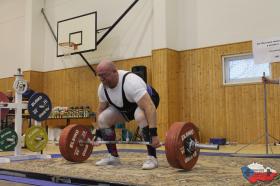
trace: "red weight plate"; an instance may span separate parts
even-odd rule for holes
[[[194,151],[192,155],[186,155],[184,145],[185,139],[190,137],[196,142],[198,142],[199,138],[198,129],[194,124],[190,123],[180,122],[175,122],[170,128],[170,129],[167,134],[165,145],[167,159],[169,163],[172,167],[188,170],[191,170],[196,163],[198,159],[199,154],[199,150],[198,148]]]
[[[5,119],[9,111],[9,109],[7,108],[2,108],[0,111],[0,115],[1,119]],[[0,102],[8,103],[9,101],[8,97],[4,94],[5,93],[0,92]]]
[[[93,149],[93,145],[91,144],[80,144],[79,141],[85,141],[92,140],[93,136],[89,128],[76,124],[72,124],[74,125],[70,125],[63,129],[60,136],[59,144],[59,148],[62,156],[67,160],[73,162],[82,162],[88,159],[91,154]]]
[[[179,136],[178,131],[180,131],[183,126],[184,123],[182,122],[177,122],[173,123],[167,133],[165,141],[165,151],[168,162],[172,167],[181,169],[182,168],[177,159],[177,154],[176,156],[177,148],[178,148],[177,145],[178,138]]]
[[[177,158],[182,168],[186,170],[190,170],[193,168],[197,161],[199,156],[200,149],[198,148],[196,148],[192,154],[192,155],[187,156],[184,149],[184,143],[185,139],[191,137],[197,144],[199,141],[199,130],[194,124],[189,122],[190,123],[185,123],[181,130],[179,132],[179,139],[177,143],[178,147],[177,152]]]
[[[66,160],[71,161],[69,157],[68,156],[67,151],[65,145],[67,142],[67,137],[71,131],[72,129],[75,125],[70,125],[66,127],[65,127],[61,132],[59,140],[59,149],[61,154]]]

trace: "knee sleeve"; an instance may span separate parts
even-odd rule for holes
[[[114,141],[116,136],[115,132],[114,127],[110,127],[112,128],[104,128],[100,129],[101,133],[102,139],[106,141]]]
[[[102,139],[105,141],[115,141],[116,136],[114,128],[114,126],[110,128],[106,128],[100,129],[101,131]],[[106,144],[108,151],[110,154],[117,157],[118,156],[117,147],[116,149],[116,144]]]

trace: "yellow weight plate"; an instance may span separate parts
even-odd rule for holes
[[[46,147],[48,140],[48,135],[44,128],[43,128],[39,126],[33,126],[27,130],[25,134],[25,140],[26,146],[29,150],[34,152],[38,152],[42,150]]]

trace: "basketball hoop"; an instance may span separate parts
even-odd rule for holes
[[[60,43],[58,44],[60,49],[61,49],[62,52],[64,56],[70,56],[71,54],[72,53],[76,51],[74,50],[78,50],[78,44],[71,42],[62,42],[64,43]]]

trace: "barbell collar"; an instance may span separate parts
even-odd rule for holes
[[[219,150],[219,145],[215,144],[205,144],[195,143],[195,148],[202,149],[217,150]]]

